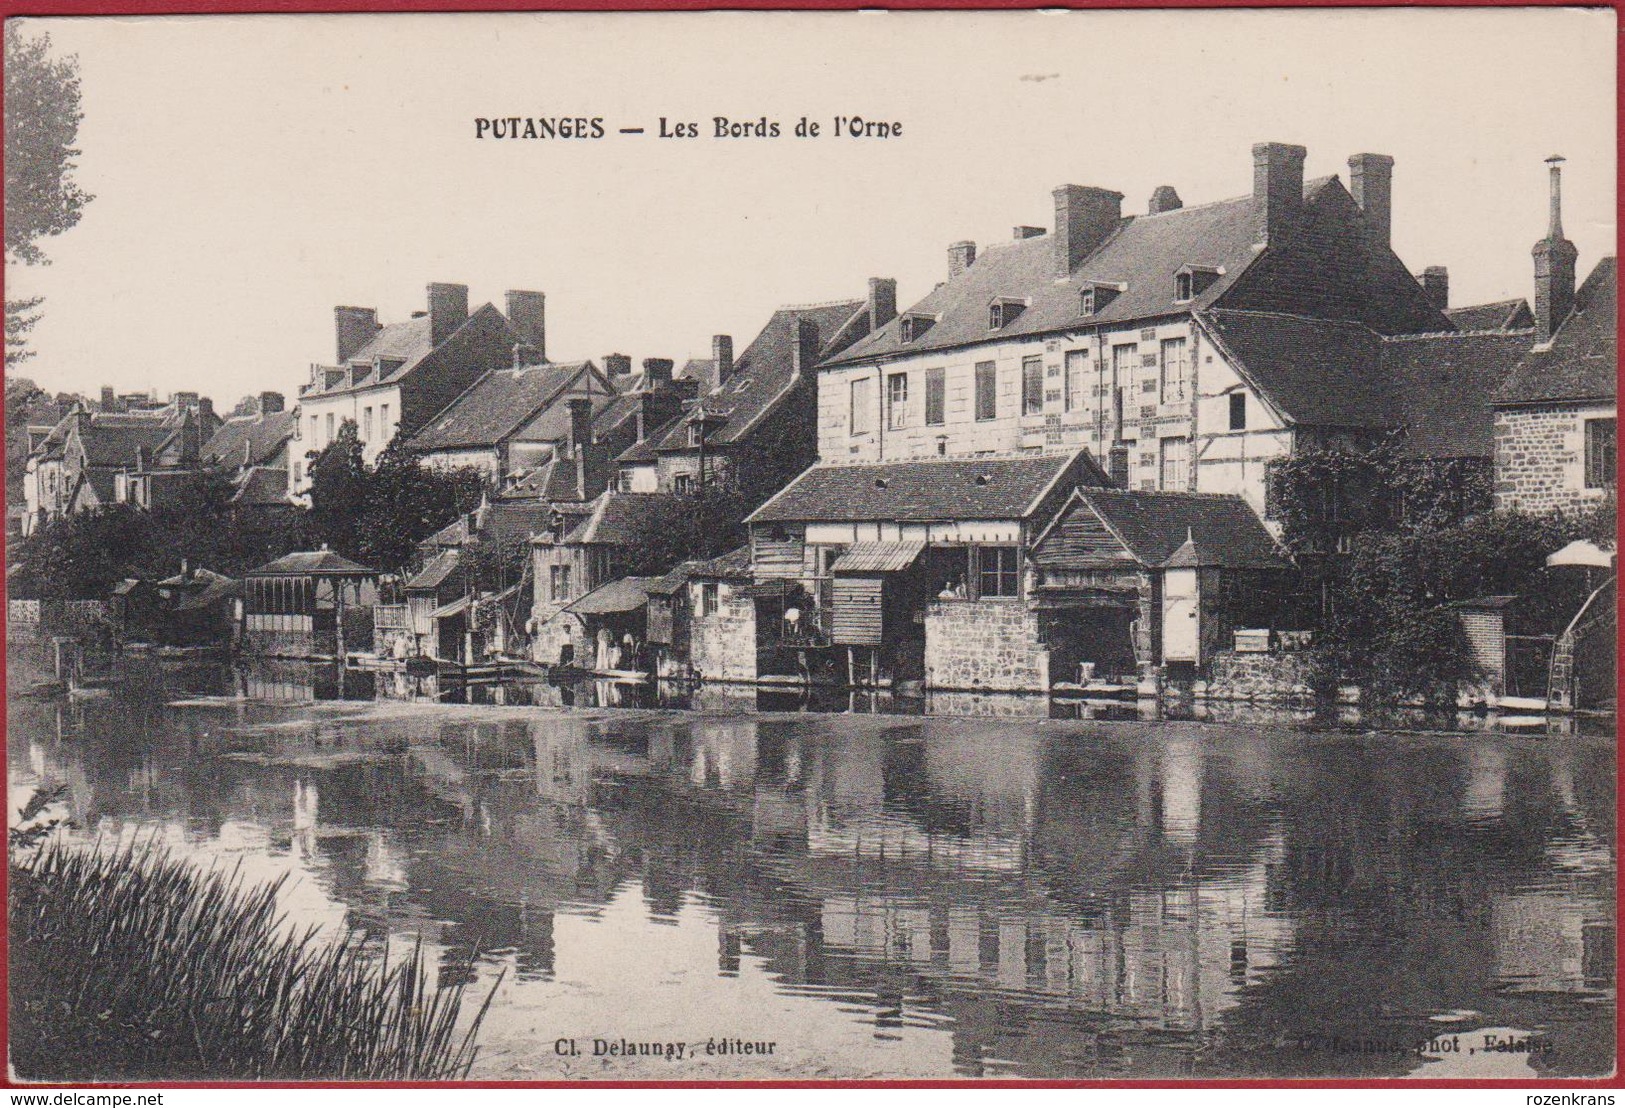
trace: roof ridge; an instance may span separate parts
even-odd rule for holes
[[[1489,329],[1421,332],[1392,335],[1378,335],[1382,342],[1387,343],[1446,337],[1499,337],[1512,338],[1534,334],[1534,327],[1509,329],[1493,328]]]
[[[852,304],[862,304],[866,302],[861,298],[852,298],[848,297],[829,300],[825,301],[793,304],[782,304],[774,312],[791,311],[798,311],[837,307]]]

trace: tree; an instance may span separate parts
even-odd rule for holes
[[[72,178],[80,151],[74,146],[81,120],[78,58],[51,58],[49,34],[25,39],[16,20],[5,26],[5,77],[4,100],[5,159],[5,239],[7,259],[31,265],[48,263],[38,240],[64,232],[78,222],[83,207],[93,198]],[[38,321],[42,297],[6,300],[6,366],[8,370],[34,355],[27,347],[27,336]]]
[[[26,39],[15,20],[5,27],[5,242],[8,256],[25,264],[49,264],[37,241],[66,231],[78,222],[82,209],[92,198],[72,178],[80,150],[74,146],[82,118],[78,58],[52,58],[49,34]]]

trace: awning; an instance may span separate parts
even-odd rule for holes
[[[1606,568],[1611,568],[1615,565],[1616,555],[1614,551],[1604,549],[1589,541],[1577,539],[1546,558],[1546,566],[1592,566]]]
[[[429,618],[434,619],[447,618],[460,613],[470,606],[471,601],[470,597],[465,596],[432,611]]]
[[[925,549],[924,541],[863,541],[852,544],[833,564],[832,571],[836,573],[885,573],[901,571],[910,567]]]

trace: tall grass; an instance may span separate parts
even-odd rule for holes
[[[147,844],[108,851],[74,849],[58,842],[12,855],[10,896],[10,1047],[17,1076],[37,1080],[148,1079],[452,1079],[465,1077],[476,1056],[475,1036],[492,1000],[489,995],[460,1037],[457,1032],[464,987],[432,988],[421,942],[391,966],[353,932],[325,940],[314,927],[299,931],[288,926],[276,907],[281,880],[250,886],[237,872],[204,871]]]

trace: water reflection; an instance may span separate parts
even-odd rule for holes
[[[440,950],[443,968],[490,982],[507,969],[489,1021],[480,1077],[1024,1076],[1429,1075],[1445,1063],[1415,1050],[1441,1032],[1498,1028],[1551,1043],[1528,1063],[1550,1076],[1603,1073],[1613,1066],[1613,745],[1589,740],[1316,734],[1195,722],[1133,723],[680,714],[646,710],[490,711],[390,704],[41,705],[11,704],[12,787],[63,781],[80,836],[147,833],[202,858],[239,860],[255,876],[293,870],[289,908],[299,920],[358,926],[401,942],[421,933]],[[730,1033],[783,1044],[771,1059],[714,1059],[674,1073],[665,1063],[559,1058],[554,1039],[603,1035],[688,1041]],[[1401,1050],[1353,1052],[1358,1041],[1399,1042]]]

